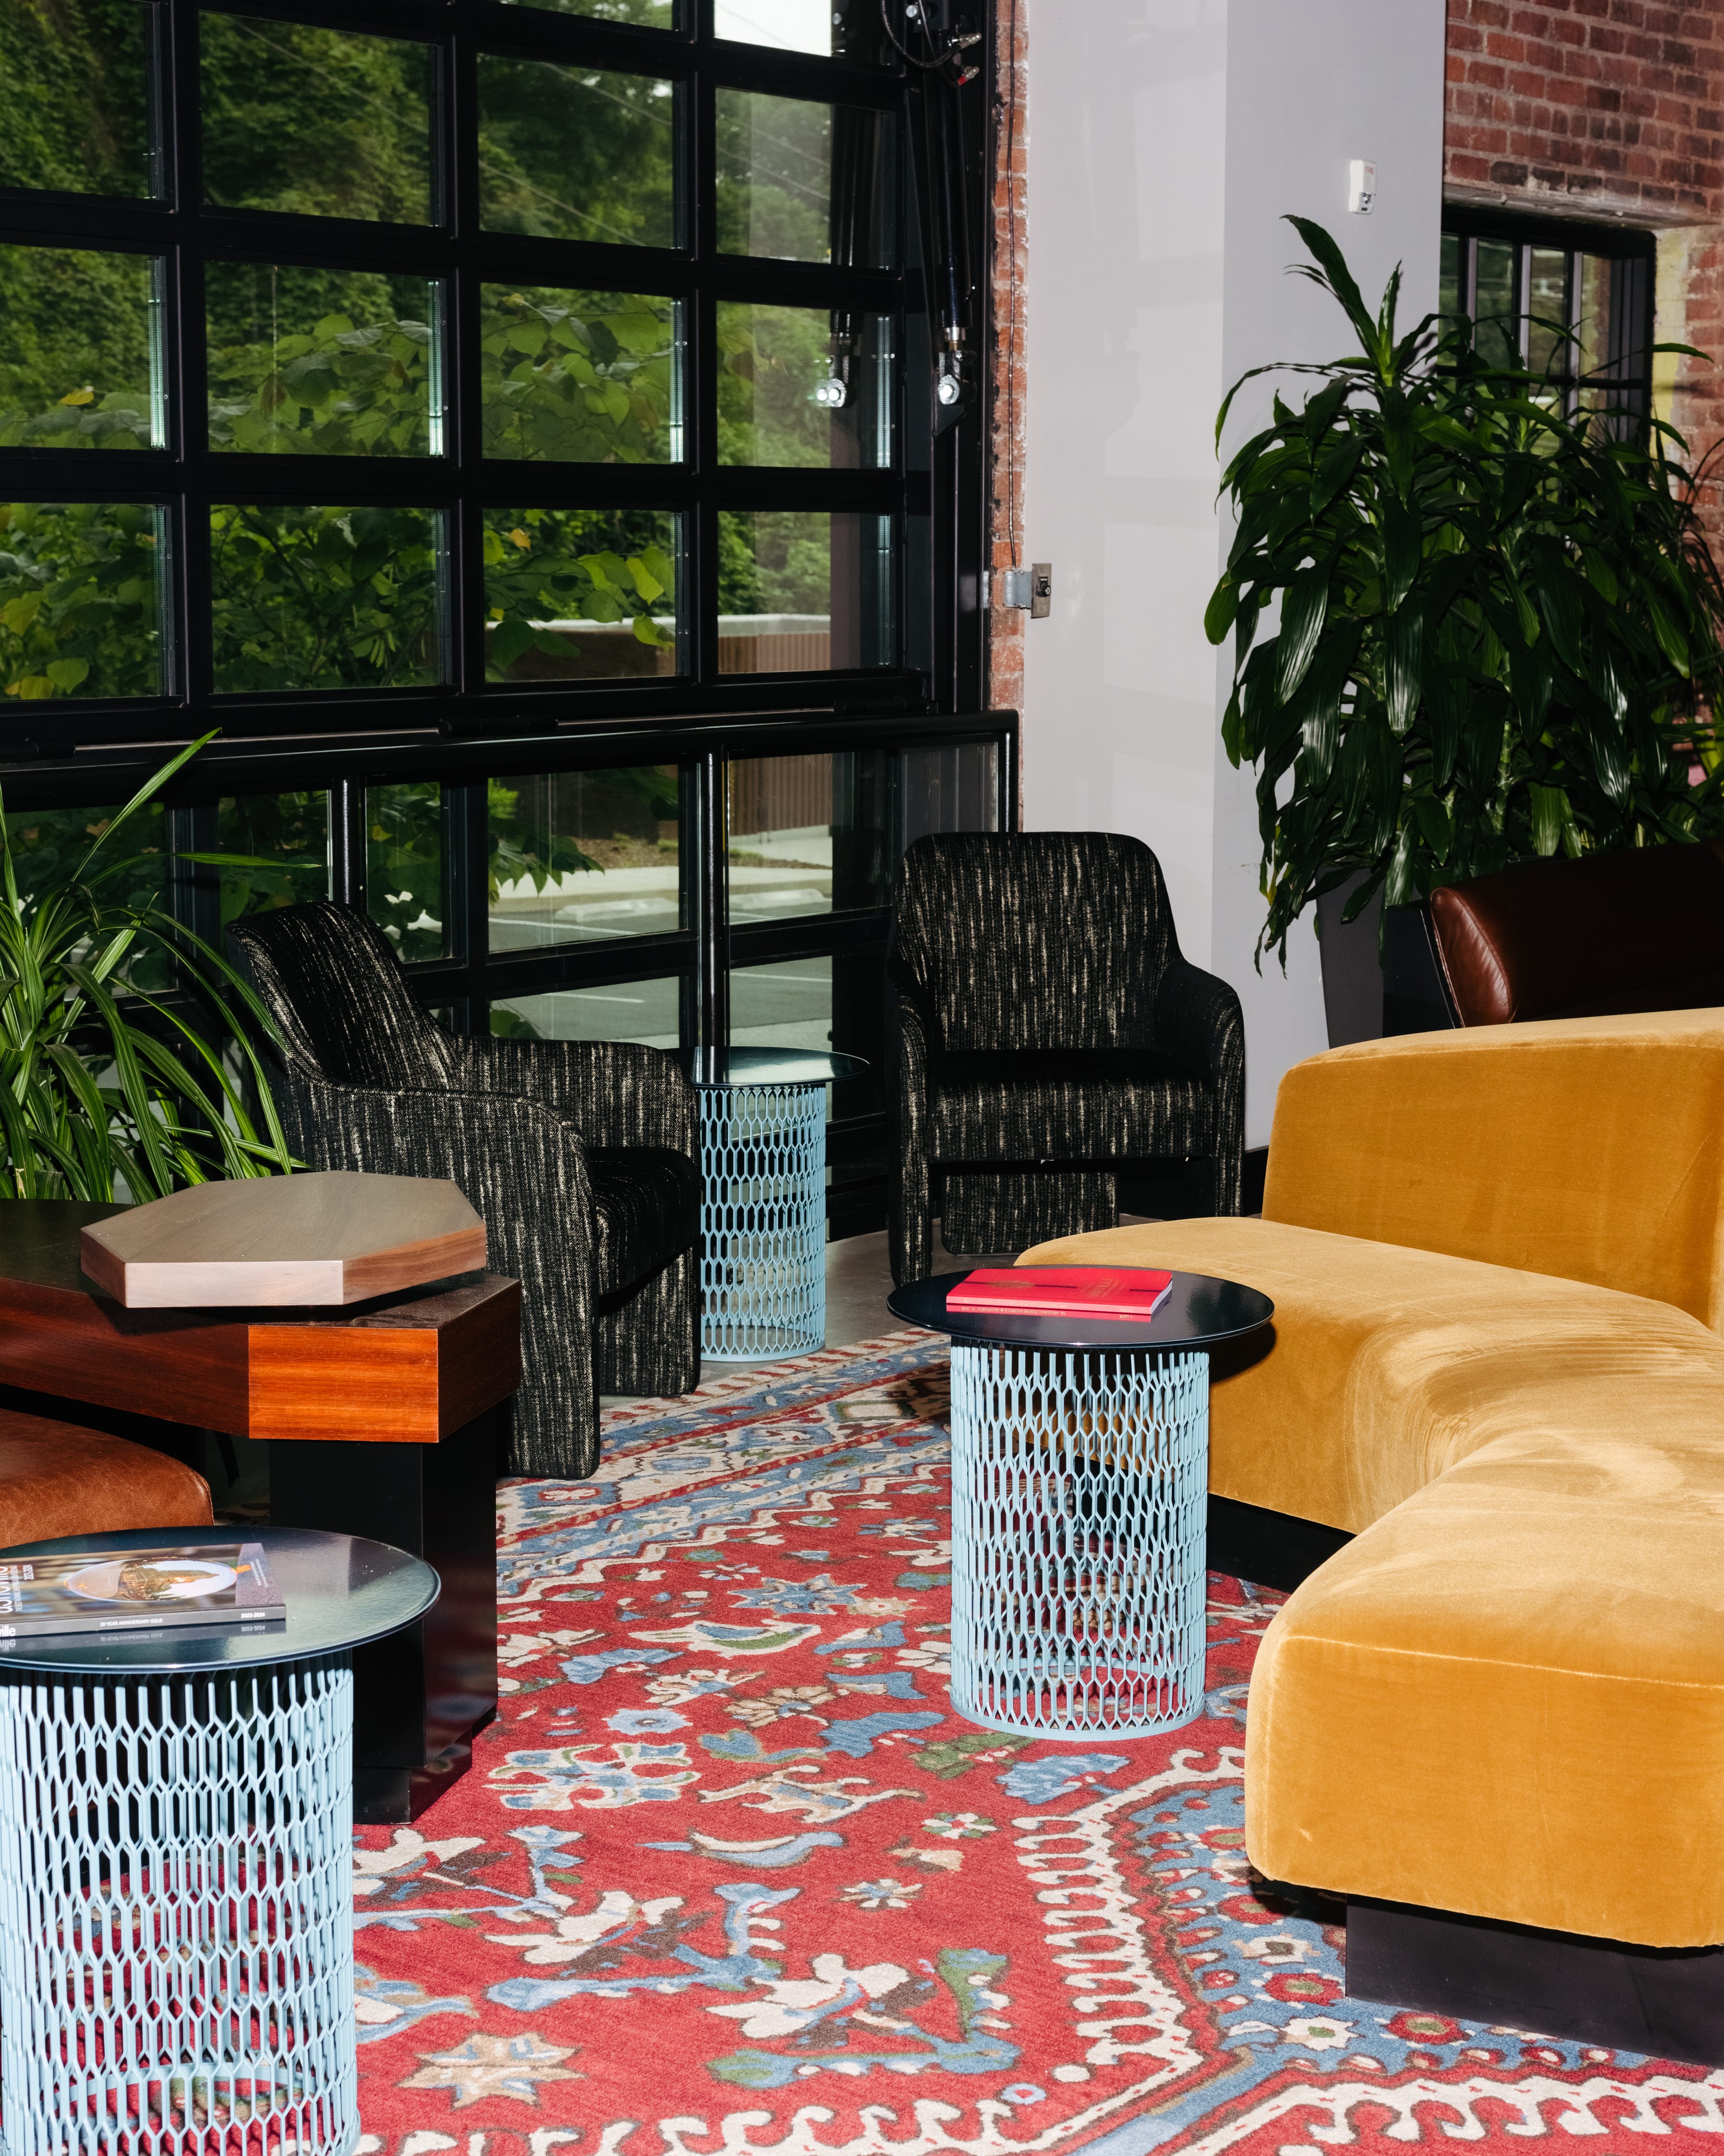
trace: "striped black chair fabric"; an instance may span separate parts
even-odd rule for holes
[[[1115,1224],[1119,1171],[1142,1163],[1211,1163],[1214,1212],[1237,1214],[1241,1199],[1245,1053],[1241,1007],[1233,988],[1182,958],[1161,869],[1150,849],[1131,837],[1098,832],[925,836],[906,850],[897,879],[888,971],[897,1001],[897,1065],[889,1089],[891,1265],[899,1283],[931,1271],[936,1213],[947,1250],[1007,1253],[1050,1238]]]
[[[695,1091],[670,1053],[633,1044],[466,1038],[449,1033],[416,1003],[387,938],[353,908],[320,901],[242,918],[229,931],[281,1035],[278,1100],[292,1148],[311,1166],[451,1178],[486,1221],[491,1268],[522,1281],[524,1382],[512,1408],[508,1468],[520,1476],[580,1478],[598,1461],[598,1409],[601,1393],[679,1395],[699,1383],[699,1153]]]

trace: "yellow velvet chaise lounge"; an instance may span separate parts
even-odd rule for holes
[[[1229,1276],[1265,1291],[1277,1306],[1272,1341],[1238,1368],[1214,1367],[1211,1490],[1355,1536],[1298,1588],[1267,1633],[1251,1683],[1246,1755],[1248,1854],[1265,1875],[1348,1897],[1661,1949],[1724,1943],[1724,1010],[1509,1025],[1365,1044],[1317,1057],[1288,1073],[1276,1101],[1263,1217],[1132,1226],[1040,1245],[1024,1261],[1153,1264]]]

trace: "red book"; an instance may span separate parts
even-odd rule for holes
[[[947,1311],[972,1313],[1077,1315],[1099,1318],[1148,1319],[1171,1291],[1172,1275],[1167,1271],[1136,1268],[1034,1267],[976,1270],[947,1294]]]

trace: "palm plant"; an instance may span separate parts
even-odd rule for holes
[[[71,872],[33,893],[21,893],[2,798],[0,803],[0,1196],[114,1201],[117,1185],[139,1202],[203,1180],[289,1173],[294,1165],[245,1019],[269,1032],[264,1008],[224,957],[154,902],[113,899],[106,887],[136,863],[114,849],[115,837],[209,738],[208,735],[174,757],[100,829]],[[213,1040],[175,998],[143,984],[146,976],[177,980],[218,1024]],[[261,1137],[241,1090],[249,1077],[262,1111]]]
[[[1252,369],[1320,377],[1322,385],[1295,411],[1276,396],[1271,424],[1241,447],[1223,476],[1239,520],[1229,562],[1205,617],[1212,642],[1235,634],[1235,675],[1223,735],[1232,762],[1255,763],[1267,918],[1260,944],[1279,951],[1306,905],[1357,876],[1342,917],[1355,919],[1380,888],[1391,906],[1520,857],[1709,837],[1724,832],[1721,757],[1713,722],[1723,675],[1724,588],[1707,548],[1680,435],[1655,418],[1644,437],[1634,414],[1568,403],[1554,382],[1481,359],[1465,319],[1396,332],[1398,269],[1373,317],[1331,234],[1306,219],[1291,218],[1316,264],[1298,269],[1339,302],[1360,342],[1359,352],[1330,363]],[[1257,639],[1266,610],[1279,606],[1276,634]]]

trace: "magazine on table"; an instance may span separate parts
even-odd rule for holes
[[[1168,1271],[1141,1268],[1024,1266],[977,1269],[946,1295],[947,1312],[1083,1316],[1094,1318],[1147,1320],[1171,1293],[1172,1276]]]
[[[0,1556],[0,1642],[40,1635],[98,1634],[252,1624],[285,1617],[285,1606],[258,1542],[27,1557]]]

